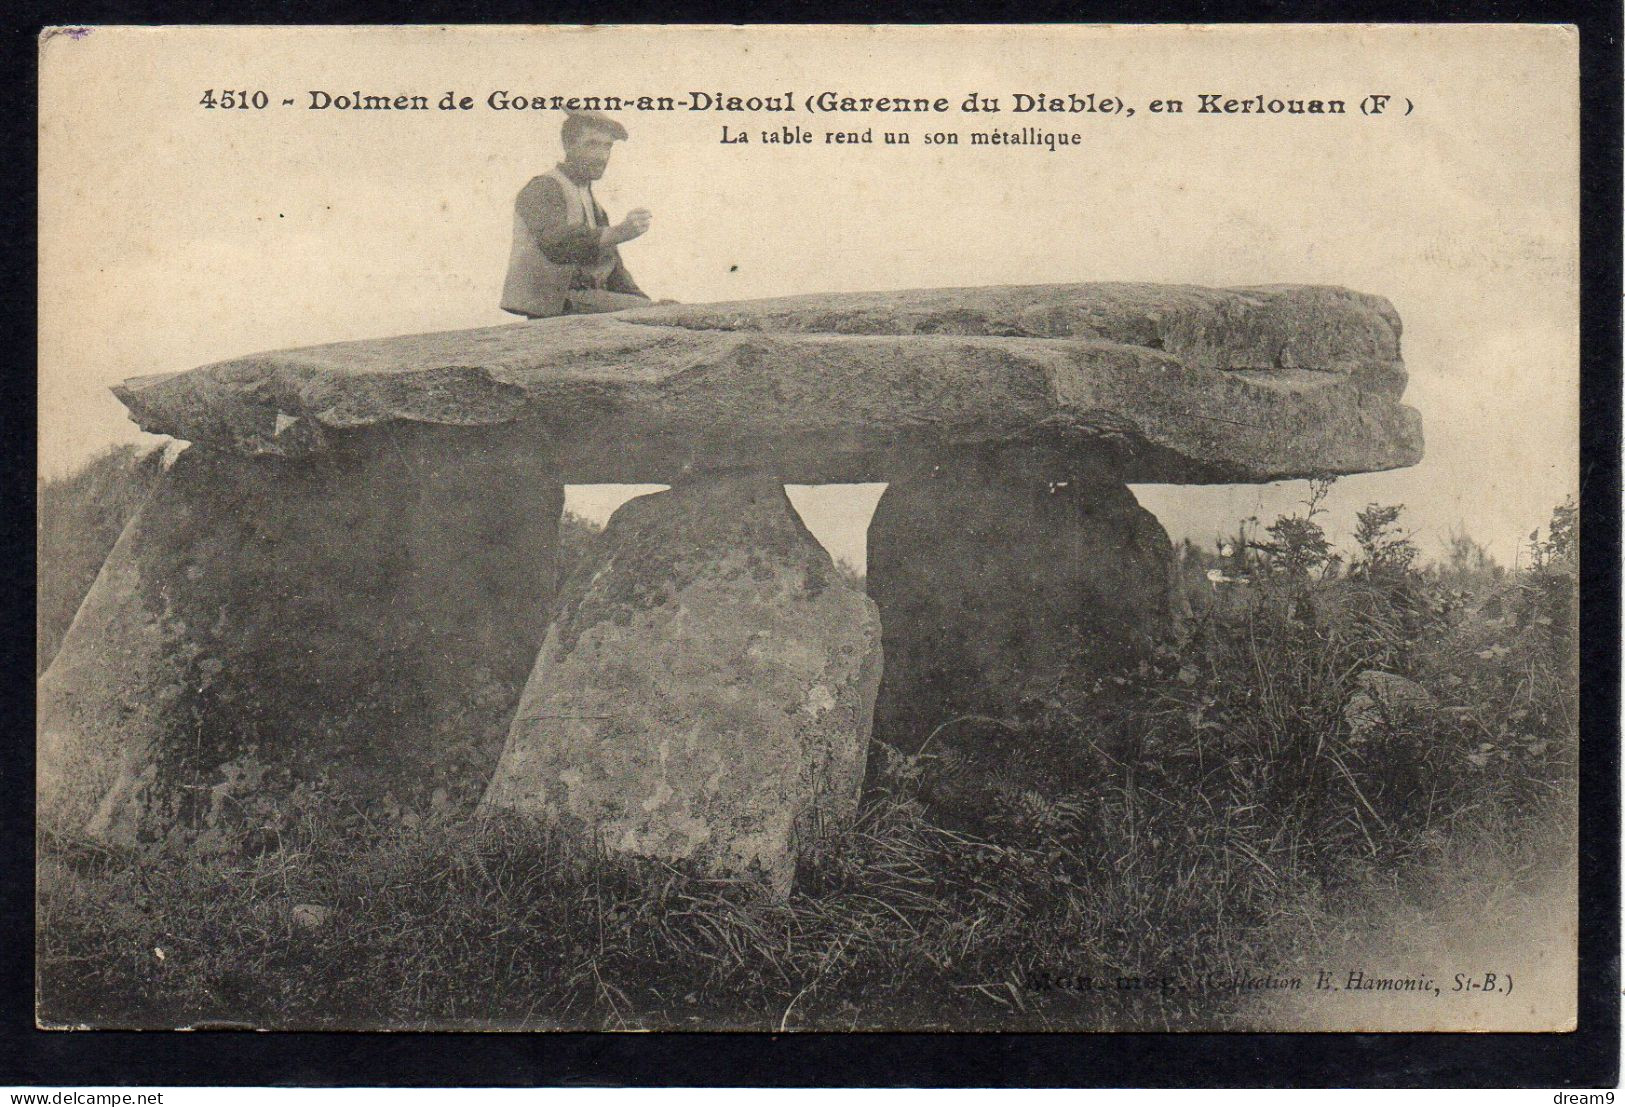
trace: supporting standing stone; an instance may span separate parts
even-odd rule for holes
[[[242,458],[194,448],[182,455],[116,545],[39,687],[39,811],[45,828],[116,843],[218,824],[301,781],[320,782],[369,807],[478,800],[549,615],[562,487],[537,467],[486,452],[466,431],[393,428],[389,439],[371,438],[302,462]]]
[[[916,477],[890,485],[878,503],[868,534],[868,589],[883,616],[886,669],[876,713],[876,738],[912,754],[941,723],[969,714],[1003,715],[1028,692],[1041,692],[1062,682],[1134,664],[1167,628],[1179,602],[1171,545],[1164,529],[1123,485],[1098,476],[1055,482],[1033,477],[1017,463],[963,456]]]
[[[566,584],[486,799],[486,804],[557,823],[612,850],[667,859],[692,859],[716,871],[739,874],[758,868],[781,895],[789,890],[800,836],[851,818],[856,809],[881,665],[879,620],[873,602],[843,581],[773,478],[704,478],[626,503],[613,517],[588,560]]]

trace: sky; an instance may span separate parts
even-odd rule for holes
[[[1412,469],[1342,479],[1328,502],[1327,529],[1343,540],[1366,502],[1406,503],[1406,519],[1429,554],[1456,530],[1478,537],[1503,561],[1578,483],[1578,38],[1562,27],[1028,27],[1014,28],[103,28],[41,42],[39,464],[44,475],[66,472],[109,444],[144,439],[107,388],[125,377],[180,370],[265,349],[511,322],[497,306],[509,246],[514,193],[557,161],[559,112],[487,109],[490,92],[555,95],[811,94],[948,97],[955,110],[938,115],[621,112],[630,133],[595,191],[614,219],[639,205],[654,212],[651,232],[622,249],[630,270],[651,295],[695,302],[829,291],[1085,281],[1334,284],[1389,297],[1403,319],[1409,402],[1423,413],[1427,456]],[[1269,520],[1304,497],[1303,481],[1264,486],[1134,488],[1174,537],[1208,543],[1249,514]],[[790,490],[808,525],[836,555],[862,567],[864,530],[880,485]],[[909,146],[721,144],[721,128],[758,133],[788,124],[813,130],[909,129]],[[1346,99],[1344,117],[1196,115],[1201,93]],[[471,96],[473,110],[413,112],[310,111],[310,92]],[[1081,145],[1060,149],[926,146],[923,135],[994,127],[1079,132]],[[1119,96],[1135,116],[1013,114],[1015,92]],[[632,488],[569,488],[568,506],[601,521]],[[201,96],[228,88],[267,91],[266,109],[202,108]],[[1372,92],[1410,101],[1410,115],[1360,116],[1356,104]],[[996,116],[956,110],[971,91],[1004,101]],[[1152,115],[1151,99],[1184,99],[1184,115]]]

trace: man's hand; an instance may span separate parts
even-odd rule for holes
[[[604,245],[615,245],[629,241],[643,235],[650,227],[651,213],[646,209],[639,208],[631,211],[620,223],[605,229],[602,236]]]

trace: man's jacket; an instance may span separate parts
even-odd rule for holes
[[[592,200],[590,218],[580,192],[574,189],[559,169],[533,178],[516,197],[512,248],[501,303],[503,310],[532,317],[565,315],[570,290],[592,288],[643,296],[622,262],[617,248],[599,246],[599,231],[609,223],[605,211]]]

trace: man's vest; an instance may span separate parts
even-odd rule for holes
[[[571,289],[600,288],[619,262],[614,249],[602,251],[598,262],[591,265],[561,264],[550,261],[544,254],[516,207],[514,218],[512,246],[501,306],[508,311],[533,316],[554,316],[565,314],[567,294]],[[571,226],[600,226],[587,188],[577,185],[556,168],[536,179],[548,178],[557,184],[563,194],[567,224]]]

